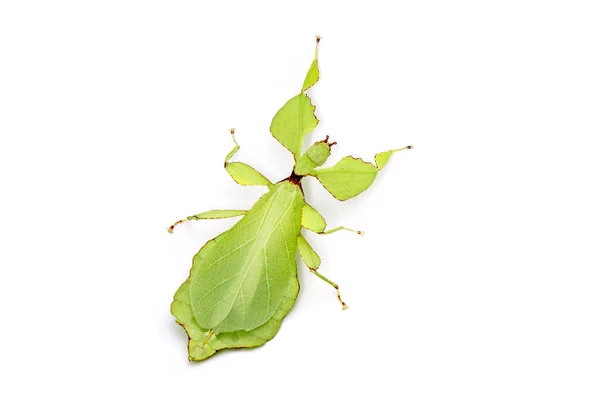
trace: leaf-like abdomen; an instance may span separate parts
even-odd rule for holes
[[[253,329],[263,324],[273,316],[284,296],[290,280],[296,278],[296,268],[295,257],[303,204],[303,195],[297,186],[289,182],[285,181],[274,186],[269,193],[262,197],[246,215],[228,231],[214,239],[215,245],[195,257],[190,289],[190,299],[195,319],[200,326],[207,329],[214,329],[218,332],[228,332]]]

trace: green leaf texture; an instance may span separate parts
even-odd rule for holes
[[[296,279],[296,264],[297,238],[299,234],[302,209],[304,202],[302,194],[298,186],[288,181],[283,181],[274,186],[272,190],[261,198],[244,217],[229,230],[216,237],[212,246],[202,250],[194,257],[190,289],[190,301],[197,324],[206,329],[214,329],[218,332],[232,332],[242,330],[251,330],[260,326],[270,319],[277,310],[284,296],[290,280]]]
[[[314,113],[315,109],[311,102],[309,97],[305,94],[306,90],[313,86],[319,79],[318,58],[318,44],[321,37],[317,37],[314,60],[312,62],[307,73],[300,93],[289,100],[277,113],[273,119],[271,124],[270,131],[275,138],[294,155],[295,159],[298,160],[301,154],[305,136],[313,130],[319,122]]]
[[[326,226],[326,222],[323,216],[320,215],[313,207],[306,203],[303,209],[302,219],[301,223],[303,227],[312,231],[319,233],[324,231]]]
[[[270,129],[272,135],[298,159],[300,155],[305,136],[313,130],[319,122],[314,113],[315,109],[310,100],[304,93],[295,96],[286,103],[276,114],[272,121]]]
[[[261,346],[274,337],[279,330],[282,320],[292,308],[296,299],[299,288],[297,279],[291,280],[283,299],[274,315],[264,324],[250,331],[224,332],[217,333],[212,329],[206,329],[199,326],[195,320],[190,302],[190,279],[188,278],[180,287],[175,294],[171,307],[171,313],[185,330],[188,336],[188,357],[190,361],[201,361],[211,356],[220,350],[231,348],[248,348]],[[210,240],[203,248],[208,248],[214,245],[214,241]]]
[[[318,269],[321,263],[321,259],[318,255],[306,240],[301,234],[298,238],[298,248],[302,258],[307,266],[311,269]]]
[[[343,158],[333,167],[314,170],[312,174],[319,180],[326,190],[339,200],[346,200],[356,196],[369,188],[375,179],[378,170],[375,166],[360,159],[349,156]]]
[[[232,162],[230,163],[226,163],[225,167],[227,171],[234,180],[236,182],[241,185],[252,186],[270,186],[272,183],[259,172],[252,167],[244,163],[240,162]]]
[[[315,57],[306,75],[301,92],[304,92],[314,85],[319,79],[320,75],[318,67],[318,46],[321,39],[319,35],[316,38]]]

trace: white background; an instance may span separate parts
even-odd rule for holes
[[[0,9],[0,216],[1,398],[91,398],[393,399],[598,399],[600,395],[600,195],[598,189],[600,116],[600,11],[595,1],[439,1],[371,2],[202,1],[2,2]],[[367,231],[364,238],[345,232],[325,237],[306,235],[323,259],[321,272],[338,282],[350,310],[341,312],[332,289],[300,267],[301,294],[275,339],[257,350],[224,352],[198,365],[187,362],[186,336],[168,312],[173,293],[188,274],[192,256],[204,242],[232,225],[236,220],[188,223],[169,236],[165,228],[181,217],[215,208],[249,208],[264,190],[235,185],[221,165],[232,145],[228,129],[236,126],[241,149],[235,158],[250,163],[274,181],[289,175],[292,157],[269,134],[270,119],[284,102],[297,93],[313,55],[314,35],[322,35],[320,52],[321,80],[311,92],[321,122],[312,139],[328,134],[338,142],[328,165],[349,154],[371,160],[376,152],[413,143],[415,149],[395,156],[368,192],[342,204],[313,181],[304,182],[307,197],[333,227],[341,224]]]

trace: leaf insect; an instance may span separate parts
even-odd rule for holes
[[[305,136],[313,130],[319,122],[314,113],[315,107],[305,92],[319,80],[318,55],[319,36],[317,40],[315,55],[304,81],[301,91],[284,104],[271,121],[270,132],[294,156],[295,164],[291,176],[274,184],[251,166],[231,159],[240,148],[234,136],[234,128],[230,132],[235,146],[225,158],[225,168],[237,184],[265,186],[268,190],[249,210],[213,210],[190,216],[173,224],[169,229],[171,234],[176,225],[189,220],[203,220],[242,217],[233,227],[207,242],[193,258],[190,275],[175,293],[170,311],[188,335],[188,353],[190,362],[204,360],[222,349],[258,347],[275,337],[283,319],[294,305],[299,289],[296,261],[297,250],[310,271],[335,289],[343,309],[348,308],[341,298],[338,285],[317,271],[322,261],[302,234],[301,227],[325,235],[344,230],[362,234],[358,231],[342,226],[326,230],[326,221],[315,209],[305,201],[301,181],[305,176],[315,177],[336,199],[343,201],[359,195],[371,185],[379,172],[388,162],[393,153],[413,147],[409,146],[376,154],[374,164],[349,156],[343,158],[332,167],[320,168],[330,156],[330,149],[337,142],[330,142],[328,137],[311,145],[306,152],[302,152]]]

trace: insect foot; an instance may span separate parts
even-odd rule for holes
[[[169,226],[169,233],[178,225],[188,221],[242,217],[231,228],[208,241],[193,258],[189,276],[176,291],[171,307],[172,314],[188,335],[188,360],[203,361],[223,349],[259,347],[276,336],[285,317],[294,306],[299,290],[296,256],[299,252],[303,262],[314,275],[334,288],[339,302],[344,310],[349,308],[342,299],[338,285],[317,271],[322,260],[303,235],[302,227],[322,236],[344,230],[363,235],[363,231],[340,226],[326,231],[327,223],[315,208],[307,203],[302,186],[302,180],[307,177],[316,178],[331,195],[341,201],[353,198],[368,189],[394,153],[411,148],[410,146],[375,154],[375,164],[350,156],[344,157],[331,167],[322,167],[331,155],[331,147],[337,143],[329,141],[329,136],[312,144],[307,150],[303,151],[306,138],[318,124],[314,106],[307,92],[320,78],[318,62],[318,44],[321,38],[317,36],[314,58],[304,79],[301,89],[277,111],[270,124],[270,134],[294,156],[294,167],[289,178],[273,183],[257,170],[246,163],[232,160],[240,148],[233,129],[229,130],[234,146],[224,159],[224,167],[235,182],[245,186],[264,186],[265,192],[249,210],[210,210],[184,218]]]

